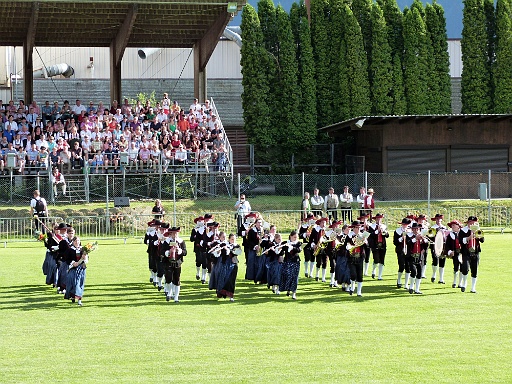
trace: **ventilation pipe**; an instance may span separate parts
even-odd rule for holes
[[[242,41],[241,34],[240,36],[241,31],[240,27],[232,27],[224,29],[223,36],[226,38],[234,42],[241,48],[242,46]]]
[[[33,74],[34,78],[47,78],[56,76],[61,75],[68,78],[74,75],[74,68],[69,65],[65,63],[60,63],[62,64],[58,64],[36,70]]]
[[[146,59],[151,55],[159,51],[160,51],[161,48],[144,48],[138,50],[138,55],[141,59],[145,60]]]

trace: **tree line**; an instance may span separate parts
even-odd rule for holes
[[[243,91],[242,98],[245,129],[250,143],[254,144],[257,161],[276,165],[286,163],[292,154],[300,158],[308,156],[313,161],[317,155],[311,145],[327,140],[316,133],[318,128],[356,117],[371,115],[398,115],[451,114],[451,86],[447,37],[444,10],[435,0],[425,6],[421,0],[415,0],[401,12],[395,0],[310,0],[310,16],[303,1],[293,4],[289,13],[271,0],[259,0],[257,10],[249,4],[243,9],[241,26],[243,43],[241,57]],[[498,0],[495,8],[493,0],[464,0],[462,43],[463,66],[461,90],[462,94],[462,113],[510,113],[512,86],[512,0]]]

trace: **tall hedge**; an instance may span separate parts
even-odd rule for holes
[[[497,0],[496,11],[496,54],[493,77],[495,86],[494,103],[494,113],[512,113],[512,25],[511,16],[512,12],[511,7],[510,0]]]

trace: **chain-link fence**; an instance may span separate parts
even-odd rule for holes
[[[118,173],[98,174],[86,172],[78,174],[65,175],[68,191],[68,197],[55,199],[49,175],[14,175],[0,176],[0,203],[15,205],[26,205],[35,189],[39,189],[42,195],[51,203],[110,202],[117,197],[127,197],[137,200],[153,199],[157,198],[167,200],[194,199],[236,198],[241,192],[249,196],[283,196],[296,197],[299,203],[305,191],[312,192],[314,188],[318,188],[321,195],[326,195],[331,186],[339,195],[346,184],[355,198],[361,186],[375,189],[374,197],[376,201],[421,201],[478,199],[485,200],[510,198],[512,194],[512,173],[497,172],[467,173],[374,174],[366,173],[330,175],[312,174],[273,175],[247,174],[182,172],[172,173],[153,172],[149,173]],[[263,201],[260,209],[274,209],[275,205],[266,205]]]

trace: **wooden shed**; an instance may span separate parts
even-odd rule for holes
[[[344,138],[352,135],[355,140],[355,153],[350,154],[365,157],[365,171],[379,173],[415,173],[429,170],[433,172],[504,171],[511,171],[512,163],[512,115],[438,115],[364,116],[345,121],[319,129],[332,137]]]

